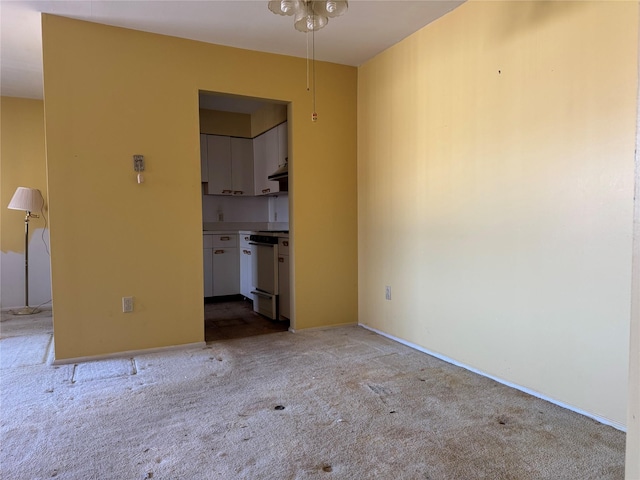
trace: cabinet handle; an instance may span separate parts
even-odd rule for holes
[[[232,194],[232,190],[230,190],[224,189],[226,190],[222,190],[222,194]]]
[[[283,241],[283,246],[289,246],[289,242],[287,241]]]
[[[268,189],[264,189],[263,188],[262,193],[270,193],[270,188],[266,188]]]
[[[242,191],[234,191],[233,194],[236,195],[243,195],[244,192]]]
[[[278,259],[280,263],[284,263],[284,259],[283,257],[279,257],[279,259]]]
[[[216,250],[215,249],[214,254],[218,255],[216,254],[224,254],[224,250]]]
[[[221,238],[220,236],[220,241],[229,241],[230,239],[230,237],[228,236],[222,236]]]

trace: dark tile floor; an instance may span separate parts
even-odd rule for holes
[[[205,303],[205,342],[247,337],[272,333],[287,331],[289,327],[289,321],[274,321],[266,318],[254,312],[251,302],[246,300],[224,300]]]

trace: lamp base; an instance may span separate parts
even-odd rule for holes
[[[20,309],[16,310],[10,310],[10,313],[14,315],[30,315],[35,314],[41,312],[41,310],[36,307],[32,307],[26,306]]]

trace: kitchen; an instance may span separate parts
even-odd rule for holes
[[[205,341],[233,338],[287,330],[290,325],[289,250],[288,143],[287,104],[202,92],[199,97],[200,105],[200,138],[202,193],[204,294],[205,306]]]

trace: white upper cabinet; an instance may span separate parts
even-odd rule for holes
[[[233,137],[231,140],[231,175],[233,195],[250,196],[254,196],[254,148],[252,139],[242,138],[237,138]]]
[[[207,184],[206,193],[210,195],[231,195],[254,196],[254,190],[253,167],[254,169],[253,141],[250,139],[216,135],[201,135],[201,151],[203,142],[202,137],[205,136],[205,149],[207,162],[203,162],[202,170],[203,179],[206,171]]]
[[[284,122],[276,127],[278,134],[278,166],[284,165],[288,160],[288,123]]]
[[[214,195],[230,195],[233,193],[231,159],[231,140],[229,136],[207,135],[207,149],[208,177],[207,194]]]
[[[228,195],[249,196],[274,194],[280,192],[280,183],[267,178],[288,160],[288,132],[287,121],[252,139],[206,134],[200,136],[202,182],[206,183],[205,193],[211,195]]]
[[[287,148],[287,122],[284,123],[267,131],[254,139],[254,161],[255,195],[266,195],[280,192],[279,182],[268,180],[268,176],[272,174],[277,170],[278,166],[285,163],[285,159],[288,155]]]

